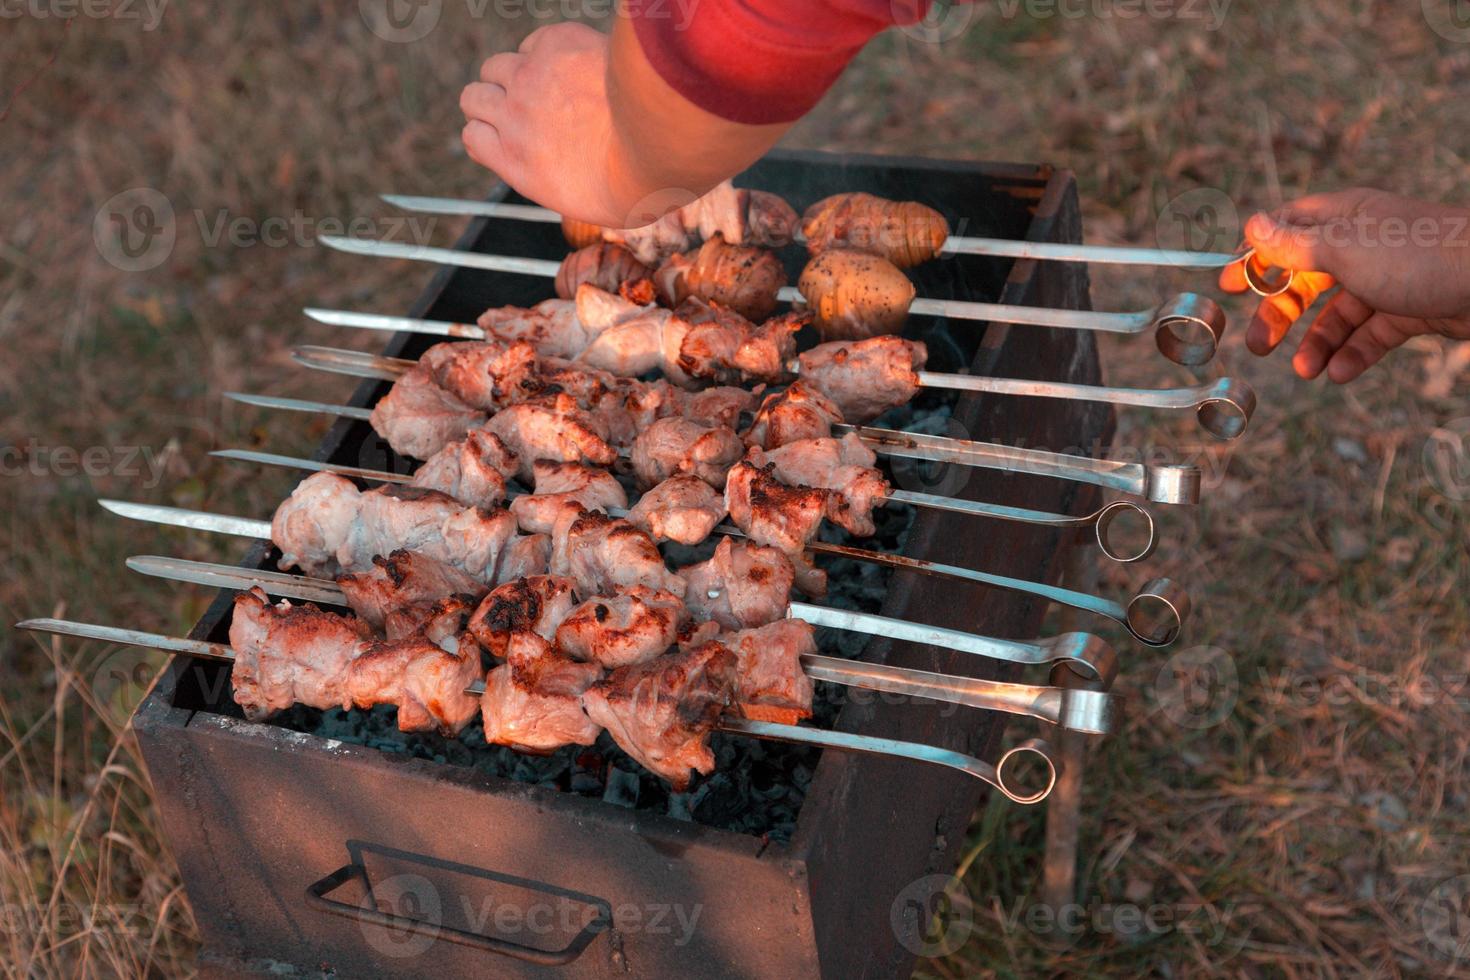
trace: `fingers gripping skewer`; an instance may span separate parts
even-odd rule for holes
[[[909,305],[909,313],[968,320],[1084,330],[1120,334],[1142,334],[1154,330],[1159,350],[1170,359],[1187,366],[1197,366],[1211,360],[1228,325],[1223,309],[1215,302],[1198,294],[1184,293],[1154,309],[1122,313],[1069,310],[947,299],[917,298]],[[482,270],[556,278],[560,262],[338,236],[319,236],[318,241],[331,248],[352,254],[422,261]],[[797,304],[806,300],[796,288],[787,286],[777,292],[778,300]]]
[[[803,666],[812,679],[875,691],[908,695],[980,708],[1030,716],[1066,728],[1092,734],[1106,734],[1113,730],[1120,714],[1119,698],[1104,691],[1005,683],[807,654],[802,657]],[[166,579],[241,591],[258,586],[273,595],[343,606],[346,598],[334,582],[282,573],[153,556],[129,557],[127,567],[138,573]],[[792,602],[786,611],[788,617],[822,625],[882,636],[892,636],[889,630],[900,622],[860,612],[845,618],[824,615],[839,611]],[[964,637],[967,648],[975,637],[942,630],[932,634],[939,646],[951,635]],[[1104,673],[1090,680],[1097,685],[1112,678]],[[1098,667],[1109,669],[1107,658]]]
[[[1157,502],[1175,504],[1198,504],[1201,476],[1198,466],[1131,464],[985,443],[860,426],[834,424],[831,431],[837,435],[855,432],[876,453],[1048,476],[1114,489]],[[292,349],[292,359],[305,367],[351,376],[395,380],[416,361],[303,344]]]
[[[1146,645],[1159,647],[1171,645],[1182,630],[1191,608],[1190,598],[1180,585],[1167,578],[1151,579],[1127,604],[1063,588],[947,564],[820,541],[810,541],[806,551],[920,572],[931,576],[977,582],[992,587],[1034,595],[1113,620]],[[228,450],[212,454],[238,461],[334,473],[387,482],[409,482],[404,475],[248,451]],[[738,528],[728,525],[715,526],[714,533],[735,537],[745,536]],[[609,507],[609,516],[624,517],[627,511]],[[103,506],[116,511],[117,502],[103,501]],[[125,505],[135,511],[147,505]],[[167,511],[172,509],[152,507],[153,511]]]
[[[715,726],[717,730],[760,738],[891,756],[953,767],[983,780],[1017,803],[1028,804],[1043,801],[1055,784],[1057,769],[1046,742],[1034,739],[1021,743],[1003,754],[994,766],[971,756],[928,745],[765,722],[754,722],[726,715]],[[235,656],[230,646],[125,629],[53,619],[29,619],[16,624],[16,629],[89,639],[185,654],[219,661],[232,662]],[[1034,756],[1043,764],[1045,774],[1039,787],[1018,779],[1015,770],[1019,761]],[[483,682],[475,682],[464,693],[477,697],[484,693]]]

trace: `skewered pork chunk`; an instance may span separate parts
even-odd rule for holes
[[[511,502],[510,509],[525,533],[551,533],[560,515],[569,508],[576,513],[588,510],[627,508],[627,494],[614,476],[606,470],[575,463],[558,463],[541,460],[535,463],[535,493],[517,498]]]
[[[229,639],[235,658],[231,676],[235,699],[249,720],[258,721],[298,703],[323,710],[341,704],[348,667],[360,644],[372,634],[361,620],[325,612],[311,605],[294,606],[286,600],[274,605],[259,587],[235,597]]]
[[[777,383],[789,378],[788,366],[796,353],[795,335],[809,319],[806,313],[786,313],[756,325],[731,309],[691,297],[679,305],[665,330],[663,369],[671,381],[684,387],[694,387],[706,384],[736,384],[754,381]]]
[[[512,342],[522,340],[531,343],[541,355],[572,358],[587,346],[596,331],[589,331],[578,318],[577,306],[573,300],[554,299],[544,301],[529,309],[506,307],[488,310],[479,317],[478,324],[490,339]]]
[[[673,314],[668,309],[650,308],[620,321],[597,334],[577,357],[582,363],[625,377],[636,377],[659,369],[662,363],[662,340],[664,332]]]
[[[546,402],[516,404],[500,411],[486,423],[486,429],[499,437],[519,457],[520,467],[519,475],[529,484],[534,476],[533,464],[537,460],[589,463],[602,466],[611,465],[617,458],[617,452],[607,441],[609,433],[604,422],[578,407],[574,399],[566,394],[557,394]]]
[[[783,619],[761,627],[720,635],[717,640],[737,656],[737,698],[744,716],[751,719],[793,724],[812,715],[813,685],[802,666],[801,656],[816,653],[815,630],[809,623],[795,619]]]
[[[724,486],[726,474],[731,466],[744,455],[745,447],[735,430],[723,426],[712,427],[681,417],[666,417],[658,420],[638,435],[632,447],[630,460],[641,488],[652,488],[672,476],[685,474],[695,476],[718,488]]]
[[[575,660],[592,662],[609,669],[650,660],[666,652],[678,639],[680,628],[688,617],[683,602],[670,592],[634,586],[615,596],[591,598],[573,610],[561,623],[555,636],[557,647]]]
[[[695,238],[711,238],[718,233],[731,243],[779,248],[792,242],[798,222],[798,216],[787,202],[771,192],[736,188],[726,180],[698,199],[664,216],[652,225],[632,230],[612,230],[568,219],[563,220],[563,230],[568,242],[579,248],[600,240],[624,243],[646,263],[653,264],[675,252],[686,250]]]
[[[736,677],[736,655],[718,643],[708,643],[695,649],[673,652],[644,663],[619,668],[587,689],[581,698],[587,716],[607,730],[616,743],[644,767],[668,780],[676,792],[685,791],[690,781],[690,770],[706,775],[714,769],[715,760],[707,739],[718,719],[733,702]]]
[[[750,428],[743,437],[748,445],[770,450],[798,440],[831,437],[833,425],[844,421],[840,407],[811,383],[799,379],[782,392],[767,396],[761,405]]]
[[[370,420],[373,427],[398,454],[427,460],[448,444],[485,421],[485,413],[461,400],[440,386],[428,366],[417,363],[403,375],[373,409]]]
[[[576,582],[578,594],[584,598],[609,594],[634,586],[666,590],[681,598],[685,595],[686,583],[681,577],[669,571],[656,544],[650,536],[624,519],[614,519],[601,512],[594,511],[577,515],[567,512],[562,513],[553,532],[552,572],[569,577]]]
[[[394,608],[386,614],[382,632],[389,641],[397,641],[420,635],[451,653],[458,653],[461,637],[465,635],[465,620],[477,606],[478,600],[467,596],[449,596],[437,600],[416,602]]]
[[[346,596],[346,602],[356,615],[376,628],[382,628],[392,609],[459,595],[477,599],[485,593],[486,587],[465,572],[419,553],[398,549],[386,557],[374,556],[370,570],[339,575],[336,580]]]
[[[818,254],[809,261],[798,281],[798,287],[813,315],[813,324],[824,341],[867,338],[901,333],[916,292],[914,285],[902,271],[881,256],[834,248]]]
[[[331,569],[338,551],[347,540],[358,520],[362,493],[349,479],[330,473],[316,473],[304,480],[278,508],[273,516],[271,539],[283,553],[279,564],[282,569],[298,567],[312,575]],[[396,546],[381,553],[396,550]]]
[[[833,491],[826,516],[856,536],[866,537],[877,534],[871,511],[890,494],[891,488],[881,472],[875,468],[876,456],[855,433],[849,433],[841,439],[827,438],[796,440],[769,451],[753,449],[749,458],[756,467],[773,466],[773,475],[784,484],[800,485]]]
[[[834,494],[828,490],[798,485],[789,486],[774,477],[772,464],[760,469],[747,460],[730,469],[725,492],[725,501],[733,523],[755,543],[777,548],[790,559],[795,572],[797,588],[809,596],[820,597],[826,593],[826,574],[813,564],[805,549],[818,533],[822,519],[832,511]]]
[[[483,429],[471,429],[461,441],[452,442],[426,460],[412,476],[411,486],[440,491],[467,505],[493,510],[505,500],[507,479],[513,478],[519,470],[519,460],[499,437]]]
[[[616,292],[625,281],[643,279],[651,275],[650,267],[642,263],[625,247],[613,243],[599,242],[573,251],[562,262],[555,280],[555,288],[558,298],[569,299],[575,297],[578,287],[585,282],[610,292]]]
[[[583,711],[581,696],[603,673],[595,664],[575,662],[556,651],[542,636],[531,632],[515,632],[509,639],[505,664],[490,671],[481,704],[485,738],[488,743],[510,746],[520,751],[545,754],[569,744],[594,745],[602,728]]]
[[[882,256],[900,268],[912,267],[937,256],[948,236],[948,221],[937,211],[917,202],[892,201],[861,192],[848,192],[828,197],[810,206],[802,216],[802,231],[810,251],[816,255],[830,248],[849,248]]]
[[[672,541],[691,546],[703,542],[726,515],[723,495],[700,478],[690,475],[676,475],[665,480],[643,494],[627,515],[628,522],[646,531],[657,541]]]
[[[462,402],[486,412],[493,412],[515,401],[537,369],[537,348],[525,340],[513,342],[494,340],[486,342],[454,342],[437,344],[423,354],[419,363],[427,364],[439,384]]]
[[[498,585],[523,577],[548,574],[552,548],[551,534],[541,533],[514,537],[502,553],[493,584]]]
[[[801,379],[818,390],[838,406],[844,419],[849,423],[860,424],[871,420],[890,408],[908,403],[920,389],[918,373],[927,361],[927,349],[924,343],[891,336],[881,336],[853,342],[833,342],[819,345],[799,355]]]
[[[775,254],[767,249],[728,243],[721,233],[717,232],[695,251],[669,256],[654,274],[653,279],[661,299],[669,307],[676,307],[691,296],[725,305],[748,319],[759,321],[769,317],[777,306],[777,294],[787,283],[785,268]]]
[[[681,574],[689,581],[685,601],[691,615],[697,619],[713,621],[730,630],[750,629],[773,622],[786,616],[795,575],[791,561],[777,549],[727,538],[720,541],[712,557],[707,561],[681,569]]]
[[[754,412],[765,386],[757,385],[754,390],[737,386],[720,386],[693,392],[671,387],[672,399],[669,414],[675,414],[707,425],[722,426],[738,430],[742,414]]]
[[[397,640],[369,643],[349,666],[341,707],[366,709],[381,704],[397,705],[398,728],[405,732],[435,731],[448,738],[459,734],[474,717],[481,703],[465,690],[482,676],[479,647],[472,641],[459,644],[454,651],[446,650],[421,633]]]
[[[570,579],[549,575],[538,575],[506,582],[484,597],[470,618],[467,630],[483,648],[497,658],[504,658],[511,635],[518,632],[533,632],[548,640],[554,638],[558,626],[576,605],[574,594],[575,583]]]

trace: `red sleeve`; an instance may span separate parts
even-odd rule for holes
[[[896,23],[914,23],[921,19],[932,0],[626,0],[626,11],[632,19],[643,52],[659,75],[674,89],[697,106],[724,119],[745,124],[765,124],[795,121],[811,109],[840,75],[848,63],[875,34]]]

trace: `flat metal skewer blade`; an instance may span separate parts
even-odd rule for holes
[[[384,471],[254,451],[226,449],[209,452],[209,456],[230,460],[284,468],[295,468],[315,472],[325,472],[353,478],[383,482],[407,484],[412,482],[411,476]]]
[[[158,556],[130,556],[125,563],[130,570],[143,575],[215,588],[242,591],[258,586],[271,595],[330,605],[345,605],[345,596],[340,587],[333,581],[262,569],[250,569],[234,566]]]
[[[540,223],[560,224],[562,219],[556,212],[537,206],[501,202],[391,194],[381,194],[380,199],[393,206],[406,210],[434,214],[501,218]]]
[[[561,264],[557,261],[495,255],[462,250],[338,236],[324,235],[318,237],[317,242],[335,250],[368,256],[406,259],[490,271],[553,278],[557,275]]]
[[[226,645],[133,630],[47,618],[25,620],[16,624],[17,629],[34,632],[62,635],[172,652],[183,653],[220,660],[234,660],[233,651]]]
[[[183,528],[267,540],[271,539],[271,523],[266,521],[212,514],[207,512],[157,505],[147,505],[107,499],[102,499],[98,502],[104,509],[125,518]]]
[[[233,401],[258,407],[317,414],[335,415],[356,420],[369,421],[373,412],[369,408],[332,404],[289,398],[266,396],[235,392],[225,392],[224,397]]]
[[[303,309],[304,314],[315,321],[334,326],[398,333],[403,332],[477,340],[485,340],[486,332],[476,325],[367,313],[361,313],[308,307]]]

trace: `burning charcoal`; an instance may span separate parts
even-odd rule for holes
[[[640,795],[639,790],[640,779],[637,773],[631,772],[613,765],[608,765],[606,784],[602,798],[606,802],[619,806],[630,808],[637,807]]]

